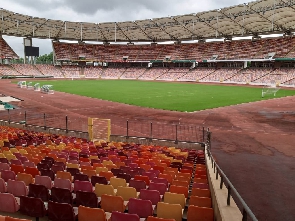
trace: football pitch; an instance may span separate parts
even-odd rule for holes
[[[48,81],[34,81],[34,83],[38,82],[41,86],[46,84],[53,85],[53,89],[57,91],[111,101],[144,107],[159,109],[176,111],[189,112],[244,103],[295,95],[295,90],[289,90],[281,89],[277,92],[275,98],[273,94],[268,94],[263,99],[261,95],[262,89],[257,87],[234,86],[222,85],[211,85],[196,83],[166,82],[157,82],[128,80],[52,80]]]

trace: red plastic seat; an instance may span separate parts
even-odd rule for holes
[[[13,213],[18,211],[20,207],[14,195],[10,193],[0,193],[0,211],[2,212],[6,212]]]
[[[152,202],[149,200],[138,199],[134,198],[130,198],[128,204],[128,213],[131,214],[136,214],[141,218],[146,218],[153,215],[153,209]]]
[[[40,174],[39,170],[35,167],[26,167],[25,169],[25,173],[30,174],[33,176],[34,179],[36,175],[40,175]]]
[[[9,180],[15,180],[16,178],[15,172],[10,170],[4,170],[2,171],[1,172],[1,178],[6,182]]]
[[[111,216],[110,221],[140,221],[140,217],[136,214],[129,214],[121,212],[114,211]]]
[[[74,181],[78,180],[81,181],[89,181],[89,179],[88,175],[79,173],[75,173],[77,174],[74,174]]]
[[[6,216],[5,221],[32,221],[28,219],[21,219],[8,216]]]
[[[1,178],[0,179],[0,193],[4,193],[7,192],[7,187],[4,180]]]
[[[93,208],[85,207],[80,205],[78,208],[78,220],[81,221],[90,221],[88,220],[95,221],[106,221],[106,215],[103,209],[97,208]]]
[[[17,197],[22,196],[27,196],[28,194],[28,189],[26,185],[23,181],[9,180],[8,179],[7,186],[7,192],[12,194]]]
[[[0,172],[4,170],[10,170],[10,167],[8,163],[4,163],[0,162]]]
[[[47,189],[51,189],[53,184],[52,185],[52,181],[50,177],[48,176],[44,176],[36,175],[35,180],[35,184],[37,184],[45,186]]]
[[[187,216],[187,221],[214,221],[214,212],[212,208],[200,207],[191,205],[188,207]]]
[[[167,179],[165,178],[154,178],[152,181],[152,182],[157,183],[163,183],[167,186],[165,187],[168,188],[169,184]]]
[[[103,184],[107,185],[108,183],[107,179],[103,176],[92,176],[91,178],[91,182],[94,187],[96,183]]]
[[[127,183],[129,183],[131,179],[131,175],[129,174],[123,173],[119,173],[118,175],[117,173],[117,178],[121,178],[126,180]]]
[[[22,173],[24,172],[24,168],[22,164],[21,165],[15,164],[11,164],[10,168],[11,166],[11,169],[10,170],[15,172],[15,174]]]
[[[162,196],[163,195],[164,195],[167,190],[166,184],[162,183],[157,183],[151,182],[149,186],[149,190],[158,190]]]
[[[58,164],[59,162],[55,162],[54,166],[53,164],[51,168],[51,169],[55,174],[59,171],[64,171],[65,166],[61,165]],[[61,162],[60,163],[64,164],[64,163]]]
[[[50,201],[48,203],[48,218],[53,221],[74,221],[76,220],[76,216],[73,209],[72,205],[65,203],[58,203]]]
[[[101,208],[106,212],[111,212],[115,211],[122,212],[122,214],[125,210],[125,207],[123,198],[120,196],[115,196],[103,194],[101,197]]]
[[[53,182],[55,179],[55,174],[51,169],[47,170],[45,170],[41,169],[40,174],[41,172],[41,176],[46,176],[50,177]],[[37,174],[36,176],[38,176]]]
[[[29,197],[25,196],[21,196],[20,199],[20,211],[23,215],[24,214],[28,216],[35,217],[37,221],[40,217],[44,217],[46,215],[46,211],[44,203],[40,198]]]
[[[70,190],[68,189],[53,187],[52,186],[51,193],[51,200],[55,202],[64,203],[73,204],[73,196]]]
[[[72,191],[73,191],[73,189],[71,181],[67,179],[57,178],[55,178],[54,183],[54,187],[60,188],[64,188],[69,190]]]
[[[28,196],[30,197],[39,198],[43,201],[48,201],[49,199],[49,191],[45,186],[37,184],[29,184],[29,191]]]
[[[148,185],[150,184],[150,180],[149,180],[148,176],[136,175],[134,176],[134,180],[140,180],[145,182],[147,186]]]
[[[145,220],[148,221],[175,221],[175,219],[168,219],[156,217],[150,216]]]
[[[145,200],[150,200],[152,203],[152,205],[157,205],[157,203],[161,201],[161,199],[160,192],[156,190],[152,190],[142,189],[140,191],[139,198]]]
[[[77,207],[78,206],[80,205],[92,208],[97,208],[98,206],[98,199],[95,193],[93,192],[77,191],[76,193],[76,197],[75,202]]]
[[[87,181],[83,181],[77,180],[74,182],[74,192],[78,191],[82,191],[93,192],[93,187],[91,183],[92,182]]]
[[[172,184],[169,188],[169,191],[172,193],[184,194],[185,198],[189,197],[188,196],[188,187],[179,186],[173,185]]]

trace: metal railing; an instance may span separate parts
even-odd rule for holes
[[[205,131],[204,127],[201,127],[196,125],[192,125],[177,123],[152,121],[148,120],[142,120],[124,120],[120,121],[112,122],[111,127],[112,127],[111,134],[116,135],[125,136],[126,138],[130,137],[134,137],[145,138],[149,140],[153,140],[154,139],[172,141],[176,144],[179,142],[192,142],[190,143],[199,142],[204,142],[204,135]]]
[[[222,170],[218,165],[212,156],[211,151],[211,133],[208,128],[206,132],[206,139],[207,153],[212,165],[213,170],[216,175],[216,179],[217,181],[220,176],[220,189],[222,189],[224,185],[226,186],[228,191],[227,194],[227,202],[226,202],[229,207],[230,203],[230,198],[232,197],[238,205],[238,202],[242,207],[242,209],[240,208],[242,215],[242,221],[247,221],[249,216],[250,217],[252,221],[258,221],[254,214],[243,199],[230,181]]]
[[[151,141],[154,139],[171,141],[175,143],[182,142],[192,143],[199,142],[204,142],[205,138],[205,131],[204,127],[193,125],[171,122],[153,122],[148,119],[135,119],[129,120],[121,119],[111,120],[111,135],[124,136],[127,138],[132,137],[145,138]],[[28,111],[24,111],[20,109],[9,109],[5,111],[0,111],[0,119],[10,122],[18,122],[25,125],[32,125],[42,127],[46,130],[48,128],[55,128],[70,131],[79,131],[84,133],[88,133],[88,117],[79,115],[75,116],[76,115],[65,116],[58,114],[44,113]]]

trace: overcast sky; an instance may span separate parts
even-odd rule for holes
[[[194,13],[216,9],[240,4],[250,1],[244,0],[206,0],[202,1],[194,0],[125,0],[45,0],[2,0],[0,4],[1,8],[22,14],[43,18],[77,22],[92,22],[96,23],[109,22],[134,21],[134,20],[155,18]],[[23,57],[23,42],[22,38],[3,36],[4,38],[20,57]],[[40,47],[40,55],[51,53],[52,49],[51,40],[37,39],[33,39],[33,46]]]

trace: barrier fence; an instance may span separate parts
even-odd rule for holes
[[[193,125],[184,124],[179,122],[175,123],[153,121],[144,119],[116,119],[107,124],[101,124],[101,121],[94,121],[92,129],[98,131],[104,127],[109,131],[111,135],[115,135],[129,137],[138,137],[152,140],[157,139],[172,141],[176,143],[181,142],[204,142],[204,135],[205,131],[204,127]],[[0,111],[0,119],[10,122],[16,122],[27,125],[32,125],[42,127],[45,129],[52,128],[56,128],[68,131],[89,132],[89,124],[88,117],[78,116],[73,115],[69,116],[63,116],[59,114],[43,113],[39,113],[27,111],[22,111],[18,109],[9,109],[11,110]],[[99,137],[94,137],[95,139],[99,139]],[[98,118],[90,118],[94,120]],[[104,118],[99,120],[105,120]],[[101,132],[96,134],[102,134]]]
[[[175,143],[182,141],[187,142],[203,142],[204,138],[204,128],[199,126],[194,125],[190,125],[178,123],[170,123],[160,122],[156,121],[156,122],[144,120],[122,120],[120,124],[114,125],[112,122],[112,135],[122,135],[128,137],[141,137],[149,139],[160,139],[164,140],[175,141]]]

